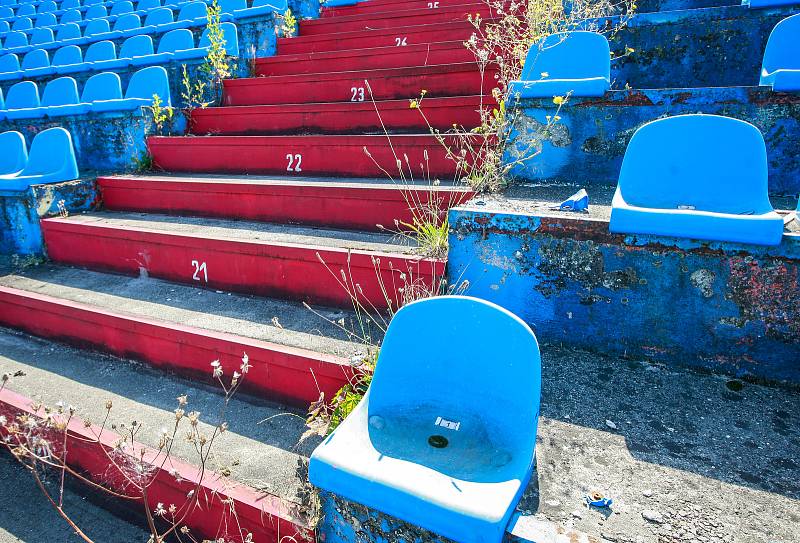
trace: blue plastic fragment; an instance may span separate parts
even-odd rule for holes
[[[584,499],[587,505],[594,507],[601,507],[599,508],[610,507],[613,503],[613,499],[606,497],[601,494],[597,493],[593,493],[585,496]]]
[[[558,205],[552,208],[562,211],[571,211],[580,212],[588,210],[589,204],[589,196],[585,189],[581,189]]]
[[[783,92],[796,92],[800,91],[800,32],[800,14],[796,14],[780,21],[771,32],[765,48],[759,85],[772,87],[774,91]]]

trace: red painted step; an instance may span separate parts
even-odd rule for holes
[[[426,285],[437,283],[444,273],[444,261],[398,252],[389,252],[357,248],[351,249],[326,243],[323,237],[311,237],[316,243],[286,242],[285,238],[252,225],[247,229],[241,222],[234,227],[209,228],[201,222],[186,220],[182,222],[157,221],[158,217],[137,220],[111,213],[44,219],[41,224],[49,256],[55,262],[134,275],[145,273],[150,276],[210,288],[280,298],[289,298],[333,306],[351,307],[352,301],[340,282],[339,270],[349,270],[353,283],[358,284],[363,300],[378,307],[387,307],[384,286],[396,305],[402,286],[400,272]]]
[[[475,62],[444,65],[424,66],[316,74],[230,79],[224,81],[224,105],[229,106],[308,103],[319,102],[350,102],[376,100],[411,99],[419,97],[422,89],[427,90],[427,97],[483,95],[488,94],[493,87],[495,70],[488,70],[482,75]]]
[[[472,0],[467,1],[463,0],[404,0],[400,1],[394,0],[386,2],[378,0],[361,1],[351,6],[346,6],[326,7],[321,10],[321,17],[324,18],[381,13],[420,9],[434,10],[438,9],[458,7],[463,7],[466,13],[474,13],[475,7],[481,4]]]
[[[465,47],[463,41],[437,43],[412,45],[404,47],[394,46],[368,49],[292,54],[286,54],[256,59],[256,73],[260,76],[271,76],[353,71],[416,66],[449,64],[475,61],[475,55]]]
[[[430,135],[391,135],[391,141],[384,135],[330,136],[211,136],[189,137],[149,137],[148,146],[156,167],[173,172],[298,175],[385,178],[401,178],[397,160],[405,161],[406,155],[411,166],[411,172],[416,179],[454,179],[457,173],[454,161],[447,157],[442,144]],[[454,146],[458,143],[448,139],[449,144]],[[403,170],[409,175],[405,164]]]
[[[484,19],[495,16],[493,8],[483,2],[469,5],[467,10],[464,6],[456,6],[437,9],[417,9],[370,14],[305,20],[299,22],[299,35],[307,36],[369,30],[386,29],[426,24],[460,22],[467,22],[467,14],[474,16],[479,15]]]
[[[158,320],[116,311],[112,312],[89,305],[8,287],[0,286],[0,325],[16,328],[38,336],[90,347],[122,357],[132,358],[205,380],[209,379],[208,360],[218,359],[227,367],[235,367],[245,351],[253,365],[267,370],[252,373],[245,382],[246,387],[257,394],[304,407],[318,399],[321,390],[328,398],[347,383],[347,376],[352,374],[348,361],[343,358],[215,331]]]
[[[452,128],[453,123],[470,129],[481,125],[480,108],[490,108],[493,99],[489,97],[469,96],[465,97],[426,98],[421,109],[411,109],[409,100],[397,100],[374,102],[356,102],[245,106],[196,109],[192,112],[192,133],[196,135],[265,135],[374,133],[383,133],[383,126],[392,133],[404,132],[425,133],[431,127],[444,131]]]
[[[389,226],[396,220],[411,223],[414,218],[409,205],[436,205],[442,212],[469,199],[473,193],[466,187],[415,185],[399,185],[388,183],[333,182],[289,179],[240,177],[236,178],[148,177],[99,177],[98,183],[102,191],[105,207],[110,210],[162,213],[324,226],[371,231],[378,230],[377,224]]]
[[[277,45],[277,52],[281,55],[314,52],[323,52],[397,46],[406,46],[439,42],[460,41],[468,40],[475,31],[475,27],[467,21],[450,23],[428,24],[413,26],[354,32],[343,32],[287,38],[278,38]]]

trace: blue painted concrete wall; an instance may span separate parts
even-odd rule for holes
[[[0,255],[41,255],[43,251],[43,240],[40,227],[39,218],[53,216],[63,213],[86,211],[98,206],[99,196],[94,178],[49,185],[34,186],[23,192],[0,191]]]
[[[796,194],[800,192],[800,94],[783,94],[759,87],[611,91],[604,98],[571,98],[558,114],[562,119],[535,148],[540,148],[542,153],[512,172],[525,179],[562,183],[580,183],[587,186],[616,184],[625,150],[632,135],[638,127],[659,117],[693,113],[703,113],[729,116],[750,122],[760,129],[766,140],[769,161],[770,191],[777,194]],[[518,128],[517,146],[522,153],[542,135],[547,116],[554,116],[557,108],[550,99],[522,100],[515,114]]]
[[[488,299],[511,310],[531,325],[542,342],[560,342],[582,348],[658,360],[668,363],[696,366],[727,373],[800,383],[800,235],[785,235],[783,245],[773,248],[640,236],[611,235],[606,220],[541,214],[510,213],[458,207],[450,212],[451,233],[447,275],[470,282],[467,294]]]

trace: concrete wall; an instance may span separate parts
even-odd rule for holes
[[[562,119],[540,146],[541,154],[515,170],[514,174],[526,179],[562,183],[581,183],[588,186],[616,184],[626,147],[636,129],[647,122],[666,116],[694,113],[725,115],[750,122],[761,130],[767,144],[770,178],[770,192],[778,194],[797,194],[800,190],[800,94],[782,94],[760,87],[611,91],[602,98],[572,98],[558,113]],[[521,152],[529,148],[546,121],[545,117],[555,115],[556,108],[551,99],[522,100],[517,110],[518,134],[516,142]]]
[[[473,208],[456,208],[449,213],[451,226],[448,273],[451,280],[469,280],[467,293],[502,305],[530,323],[541,341],[563,343],[587,349],[649,358],[671,364],[695,366],[737,375],[749,375],[771,380],[800,381],[800,234],[786,234],[782,245],[774,248],[645,236],[610,235],[607,220],[542,213],[513,213]]]

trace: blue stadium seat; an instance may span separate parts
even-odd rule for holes
[[[765,48],[759,85],[772,87],[774,91],[783,92],[800,92],[800,14],[796,14],[780,21],[771,32]]]
[[[83,16],[82,12],[78,9],[71,9],[64,12],[61,16],[59,20],[60,24],[75,23],[79,25],[83,22]]]
[[[491,302],[463,296],[442,296],[414,302],[399,310],[388,327],[369,391],[356,408],[312,454],[308,469],[312,484],[462,543],[500,543],[520,497],[533,472],[541,390],[541,364],[539,348],[533,332],[521,319]]]
[[[22,16],[26,17],[30,17],[35,16],[37,12],[35,6],[29,3],[25,3],[27,4],[22,4],[17,8],[16,12],[16,16],[18,17]]]
[[[194,39],[191,30],[187,29],[176,29],[163,34],[159,42],[157,53],[137,56],[133,57],[130,62],[130,66],[141,66],[157,64],[163,64],[172,60],[175,52],[180,50],[193,49],[194,43]]]
[[[51,44],[54,42],[54,36],[53,32],[51,28],[38,28],[33,31],[31,36],[30,45],[33,47],[40,45]]]
[[[97,70],[115,69],[125,67],[126,63],[121,63],[117,60],[116,51],[116,47],[114,43],[110,41],[105,40],[92,43],[87,49],[84,58],[85,69],[81,71],[88,70],[99,71]]]
[[[133,13],[134,10],[133,3],[127,0],[119,1],[114,3],[111,9],[110,15],[115,16],[119,16],[130,13]]]
[[[163,106],[167,107],[171,106],[170,92],[167,72],[162,66],[153,66],[139,70],[132,75],[123,99],[92,101],[92,111],[97,112],[124,111],[135,110],[143,106],[151,105],[154,94],[158,94],[162,101]]]
[[[15,18],[16,17],[15,13],[13,9],[9,7],[0,7],[0,19],[5,20],[10,20]]]
[[[97,19],[105,19],[108,15],[107,10],[105,6],[100,4],[93,5],[85,12],[84,19],[85,21],[89,21]]]
[[[0,133],[0,180],[10,176],[16,176],[20,174],[27,164],[28,160],[27,146],[24,137],[20,132],[12,131]],[[0,189],[3,187],[0,182]]]
[[[90,105],[86,103],[81,103],[80,100],[76,81],[71,77],[62,77],[51,81],[47,84],[43,93],[41,104],[45,111],[47,117],[58,117],[70,115],[79,115],[84,114],[90,111]]]
[[[63,0],[59,6],[59,11],[65,12],[74,10],[79,11],[82,6],[80,0]]]
[[[33,28],[33,22],[31,18],[25,17],[19,17],[12,23],[11,30],[14,31],[18,31],[23,32],[29,30]]]
[[[210,40],[208,36],[208,31],[206,28],[203,32],[199,41],[198,47],[184,50],[176,50],[174,54],[173,59],[177,61],[203,58],[207,55],[210,44]],[[238,38],[236,25],[232,23],[221,23],[220,27],[224,35],[226,53],[231,56],[238,56],[239,52],[238,47]]]
[[[29,81],[23,81],[13,85],[8,91],[6,99],[6,117],[10,120],[30,118],[40,118],[44,116],[44,112],[40,106],[38,87],[35,82]]]
[[[83,64],[82,51],[80,47],[76,45],[68,45],[58,49],[53,56],[51,64],[57,74],[61,74],[74,73],[84,71],[81,67]]]
[[[162,29],[167,30],[207,24],[207,7],[205,3],[200,1],[194,1],[184,4],[179,10],[178,14],[175,18],[175,22],[170,25],[163,26]]]
[[[288,8],[287,0],[253,0],[250,8],[235,10],[234,14],[237,19],[248,17],[258,16],[271,13],[285,13]]]
[[[22,73],[18,56],[15,54],[7,54],[0,57],[0,81],[9,81],[18,79],[22,77]]]
[[[23,53],[30,50],[27,34],[23,32],[11,31],[6,37],[4,43],[4,53]]]
[[[58,21],[56,17],[53,13],[45,13],[37,16],[35,23],[34,28],[45,28],[54,27],[58,25]]]
[[[132,12],[119,17],[115,23],[112,33],[119,33],[119,37],[129,37],[141,34],[146,32],[146,30],[142,28],[140,17]]]
[[[574,31],[553,34],[541,40],[530,49],[526,57],[520,81],[512,81],[509,86],[509,97],[530,98],[542,98],[568,95],[577,96],[603,96],[610,87],[610,50],[608,40],[601,34],[585,31]]]
[[[23,77],[28,78],[50,75],[54,73],[54,69],[51,66],[48,52],[43,49],[34,49],[24,56],[21,64],[21,68],[23,72]]]
[[[247,9],[248,8],[246,0],[219,0],[218,3],[221,13],[227,15],[231,17],[235,17],[236,12]]]
[[[106,34],[110,32],[110,28],[109,24],[107,20],[102,18],[97,19],[93,19],[88,22],[84,30],[84,37],[94,39],[96,36]]]
[[[54,1],[50,0],[42,1],[38,6],[37,11],[39,14],[48,13],[54,12],[58,10],[58,5]]]
[[[117,62],[127,67],[132,64],[132,59],[152,55],[154,52],[152,37],[148,35],[141,35],[129,38],[124,41],[119,51]],[[103,69],[107,69],[108,64],[104,64]]]
[[[742,5],[746,5],[751,8],[766,8],[784,6],[794,5],[798,3],[798,0],[742,0]]]
[[[693,114],[664,118],[645,124],[635,132],[626,150],[612,207],[610,230],[615,233],[646,234],[769,245],[780,244],[783,232],[783,220],[773,209],[768,197],[768,176],[766,149],[763,137],[757,128],[743,121],[722,116]]]
[[[61,127],[46,129],[35,136],[31,145],[27,165],[19,175],[4,179],[2,183],[3,188],[9,190],[27,190],[30,185],[54,183],[74,180],[79,177],[79,173],[72,141],[70,133]]]
[[[136,11],[139,15],[144,16],[148,14],[152,10],[161,7],[161,0],[140,0],[136,6]]]
[[[9,23],[8,22],[4,20],[0,20],[0,34],[4,34],[10,32],[11,28]]]
[[[81,29],[77,23],[67,23],[60,26],[57,32],[55,40],[59,46],[82,43],[86,41],[82,36]]]
[[[173,13],[171,9],[159,7],[151,10],[146,16],[143,27],[145,33],[152,34],[165,28],[169,25],[173,23]]]
[[[113,72],[102,72],[89,78],[85,84],[81,96],[82,102],[89,104],[100,101],[121,100],[123,97],[122,92],[121,81],[119,75]]]

